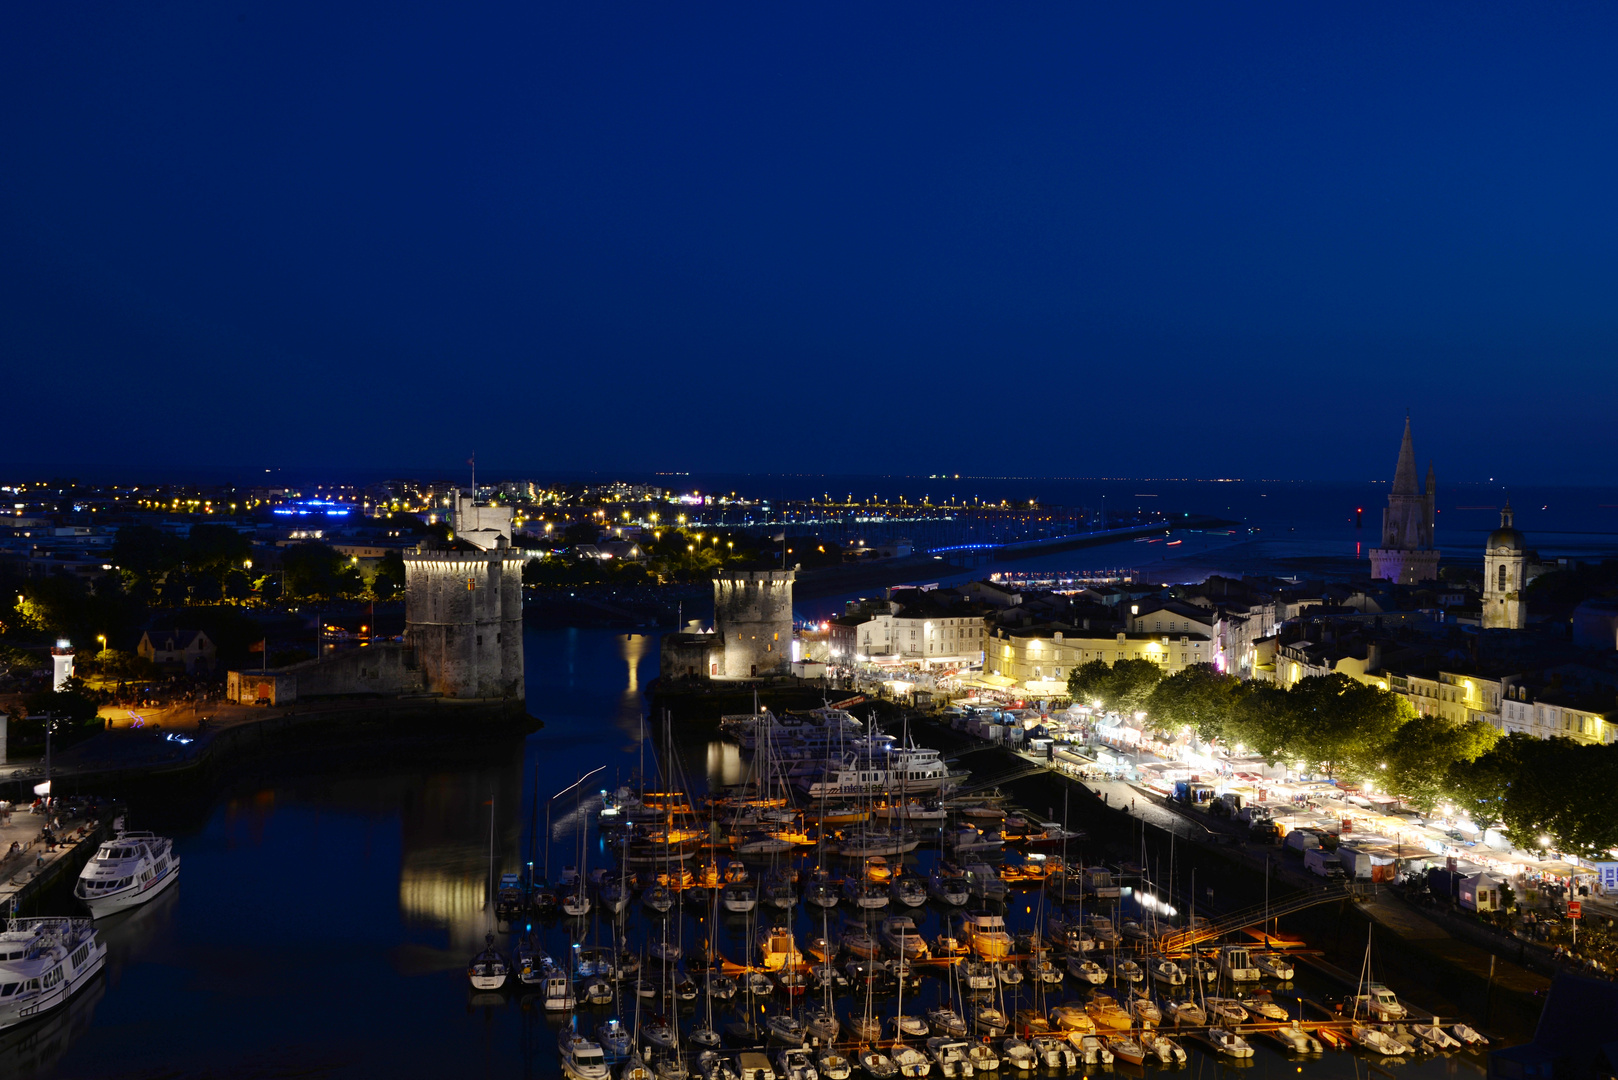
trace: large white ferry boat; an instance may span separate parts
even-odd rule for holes
[[[0,1029],[8,1028],[42,1015],[65,1002],[88,983],[105,962],[106,950],[89,918],[11,918],[0,938]]]
[[[846,755],[837,762],[828,764],[819,778],[800,777],[795,780],[813,798],[831,797],[874,793],[888,793],[898,795],[939,793],[955,786],[965,774],[952,774],[936,749],[916,747],[894,747],[885,753]]]
[[[766,710],[758,713],[722,716],[720,722],[721,733],[736,742],[745,750],[754,750],[767,739],[775,752],[785,752],[789,756],[834,752],[868,734],[863,723],[845,710],[823,707],[804,713],[794,713],[778,716]]]
[[[75,895],[89,907],[93,918],[98,918],[151,901],[177,880],[180,859],[172,853],[171,840],[146,832],[120,832],[111,840],[103,842],[81,872],[75,887]]]

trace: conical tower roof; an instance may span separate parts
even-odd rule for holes
[[[1414,496],[1418,495],[1417,476],[1409,416],[1407,417],[1392,490],[1392,495],[1405,495]]]

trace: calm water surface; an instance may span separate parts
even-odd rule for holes
[[[0,1038],[0,1076],[558,1077],[555,1041],[561,1018],[527,1006],[520,994],[472,996],[463,969],[491,922],[485,902],[493,803],[497,868],[516,871],[529,856],[531,816],[544,834],[544,800],[589,770],[605,766],[586,791],[638,769],[643,685],[657,673],[656,638],[599,630],[529,631],[527,645],[531,710],[547,727],[530,737],[406,765],[317,762],[229,790],[201,814],[172,826],[185,871],[178,888],[153,905],[103,923],[110,954],[106,978],[50,1021]],[[1301,1065],[1262,1047],[1244,1075],[1370,1078],[1366,1062],[1344,1053]],[[578,858],[580,823],[594,817],[570,796],[555,803],[551,823],[553,872]],[[695,783],[741,771],[737,751],[700,741],[679,748]],[[1481,1060],[1474,1055],[1395,1067],[1407,1076],[1482,1076]],[[563,956],[574,940],[601,938],[602,927],[558,923],[542,928],[550,952]],[[746,919],[727,915],[714,934],[732,960],[750,954]],[[699,908],[673,924],[688,946],[706,934],[709,915]],[[637,901],[627,910],[630,940],[644,941],[651,920]],[[939,932],[943,915],[930,904],[913,913],[928,938]],[[1230,1069],[1188,1047],[1197,1076]],[[1032,922],[1031,899],[1018,897],[1010,912],[1014,924]],[[813,924],[799,905],[799,941],[820,933],[818,912]],[[942,982],[924,979],[921,1008],[942,996]],[[586,839],[590,862],[601,866],[605,857],[593,828]],[[896,1002],[879,998],[875,1008],[892,1015]],[[542,841],[532,856],[543,864]]]

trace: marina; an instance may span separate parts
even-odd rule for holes
[[[1027,842],[1063,815],[992,798],[992,791],[899,801],[944,809],[945,822],[905,822],[917,846],[907,853],[849,856],[830,850],[849,834],[894,831],[868,798],[810,803],[802,786],[776,778],[778,806],[711,802],[724,783],[740,783],[758,758],[709,728],[663,731],[638,690],[656,676],[656,639],[604,631],[529,631],[530,701],[547,726],[524,740],[355,770],[314,753],[232,786],[197,809],[139,820],[172,842],[188,873],[154,902],[98,922],[114,981],[97,981],[60,1014],[73,1020],[45,1065],[7,1075],[82,1075],[117,1047],[137,1065],[173,1061],[173,1050],[127,1050],[117,1034],[127,1023],[187,1035],[193,1062],[237,1047],[275,1061],[278,1033],[295,1012],[302,1032],[297,1053],[335,1062],[333,1076],[457,1069],[473,1054],[478,1075],[564,1076],[561,1038],[574,1030],[598,1046],[612,1077],[671,1075],[670,1054],[681,1055],[688,1075],[725,1077],[774,1060],[800,1030],[817,1075],[934,1074],[994,1055],[998,1071],[1093,1070],[1140,1052],[1144,1069],[1175,1060],[1273,1063],[1309,1075],[1347,1074],[1349,1058],[1334,1050],[1295,1058],[1281,1047],[1294,1031],[1324,1042],[1346,1024],[1333,1009],[1353,991],[1318,968],[1306,945],[1285,949],[1293,979],[1264,974],[1255,986],[1217,981],[1220,945],[1255,945],[1237,936],[1160,956],[1130,926],[1153,927],[1170,884],[1103,853],[1101,836],[1068,836],[1065,845]],[[1274,1001],[1288,1018],[1232,1021],[1253,1057],[1240,1059],[1207,1008],[1208,997]],[[943,829],[967,822],[1013,835],[995,854],[943,852]],[[238,888],[250,866],[297,865],[340,891],[322,905],[284,874]],[[1407,1057],[1406,1071],[1484,1069],[1478,1052],[1456,1049]],[[225,996],[210,993],[207,973],[228,956],[258,973],[254,983]],[[467,965],[490,945],[511,967],[498,989],[473,988]],[[362,1001],[324,977],[332,956],[347,956],[351,975],[374,990]],[[561,911],[568,866],[590,906],[580,917]],[[385,1012],[396,1037],[379,1045],[355,1021]],[[751,910],[727,911],[724,889],[740,883],[756,889]],[[786,848],[744,855],[735,841],[787,835]],[[257,990],[306,986],[296,1009]],[[1147,998],[1163,1017],[1149,1032],[1141,1026]],[[1087,962],[1100,971],[1095,987],[1072,974]],[[657,781],[665,755],[682,785]],[[643,756],[653,784],[636,796]],[[595,1074],[588,1046],[573,1067]],[[603,824],[616,817],[639,822],[634,830]],[[70,911],[70,887],[52,898]]]

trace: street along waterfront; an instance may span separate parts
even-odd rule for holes
[[[529,710],[547,725],[533,735],[481,745],[434,745],[405,758],[323,753],[318,746],[265,764],[194,807],[131,806],[131,825],[171,834],[187,870],[170,898],[102,924],[111,953],[104,988],[85,996],[46,1033],[0,1059],[0,1076],[107,1076],[151,1074],[375,1076],[560,1076],[555,1040],[565,1013],[545,1013],[531,994],[474,995],[467,987],[465,965],[489,928],[490,814],[495,822],[494,870],[518,871],[529,856],[532,821],[544,832],[546,798],[598,767],[587,794],[639,768],[645,686],[656,675],[656,637],[595,630],[528,631]],[[1253,1069],[1264,1075],[1348,1076],[1366,1063],[1346,1053],[1293,1061],[1256,1040]],[[594,818],[590,801],[568,797],[552,806],[552,873],[577,858],[579,830]],[[607,925],[596,910],[582,923],[563,919],[533,924],[551,955],[566,956],[575,941],[607,940]],[[732,961],[756,955],[746,917],[720,915],[715,942]],[[702,785],[713,727],[673,734],[694,785]],[[1481,1072],[1481,1058],[1472,1053],[1406,1064],[1412,1076]],[[664,928],[638,900],[626,910],[625,933],[637,951]],[[714,920],[706,905],[687,905],[673,929],[693,949]],[[946,980],[929,973],[905,997],[906,1013],[936,1006],[947,990]],[[1014,930],[1033,925],[1039,891],[1017,890],[1005,913]],[[822,933],[819,911],[799,902],[792,923],[800,947]],[[932,901],[912,912],[924,939],[938,936],[948,912]],[[606,866],[608,854],[593,823],[586,836],[587,867]],[[1296,989],[1315,996],[1338,991],[1301,974]],[[580,1023],[593,1029],[611,1010],[580,1009]],[[877,1000],[877,1012],[891,1016],[899,1005],[890,990]],[[1189,1044],[1193,1067],[1214,1065],[1213,1057]],[[854,995],[841,991],[837,1011],[847,1022]],[[644,750],[653,755],[661,738],[654,724]],[[1048,1001],[1079,997],[1069,982]],[[830,915],[833,931],[846,914],[846,903]],[[680,1014],[688,1026],[700,1013],[685,1005]],[[632,1023],[633,1001],[617,1013]]]

